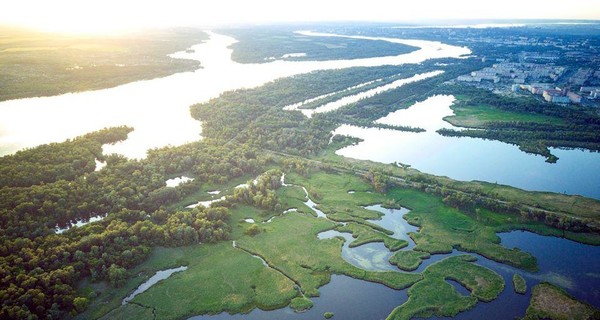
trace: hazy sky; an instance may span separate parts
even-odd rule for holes
[[[304,0],[290,1],[258,0],[103,0],[4,0],[0,12],[0,23],[13,23],[43,28],[54,31],[67,31],[94,32],[152,26],[188,25],[209,26],[217,24],[278,22],[293,21],[325,21],[342,20],[365,21],[395,21],[443,19],[600,19],[600,0],[504,0],[495,2],[482,0],[348,0]]]

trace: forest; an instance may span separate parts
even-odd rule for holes
[[[0,193],[0,223],[2,244],[0,248],[0,295],[3,301],[0,318],[61,318],[66,314],[84,311],[88,298],[77,296],[75,288],[78,281],[86,277],[96,281],[105,279],[117,287],[125,280],[126,270],[144,260],[154,246],[182,246],[202,242],[208,243],[227,239],[230,231],[229,202],[223,202],[210,208],[199,207],[189,210],[166,207],[192,192],[196,192],[202,183],[223,183],[235,178],[258,175],[269,161],[252,148],[229,148],[200,143],[191,144],[180,147],[152,150],[147,159],[139,161],[126,159],[116,155],[102,156],[101,145],[125,139],[131,128],[121,127],[88,134],[66,142],[44,145],[1,158],[4,179]],[[265,185],[261,183],[248,189],[249,200],[240,195],[238,201],[273,208],[276,204],[271,190],[277,186],[269,183]],[[101,222],[56,234],[55,227],[68,225],[76,219],[85,219],[103,213],[109,213]],[[175,188],[165,186],[165,181],[170,174],[188,172],[197,179]],[[95,171],[95,159],[105,160],[107,164],[101,171]]]

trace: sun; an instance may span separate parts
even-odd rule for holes
[[[58,0],[51,1],[35,0],[20,0],[18,1],[11,1],[3,5],[3,9],[0,13],[0,23],[6,23],[30,27],[49,32],[77,34],[108,34],[142,28],[161,24],[160,14],[159,10],[148,10],[156,7],[146,5],[142,2],[136,0],[128,1],[118,1],[114,0],[98,1],[94,0],[88,1]]]

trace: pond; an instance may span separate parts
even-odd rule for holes
[[[77,220],[61,228],[58,224],[55,228],[55,233],[57,234],[61,234],[70,229],[74,227],[81,227],[88,224],[95,222],[100,221],[107,217],[107,214],[103,214],[99,215],[93,216],[88,219],[81,219]]]
[[[408,241],[409,245],[407,249],[414,247],[414,242],[407,234],[411,232],[415,233],[418,232],[418,227],[408,224],[404,218],[404,215],[410,212],[407,208],[393,209],[384,208],[381,204],[376,205],[366,206],[366,209],[379,212],[383,214],[379,220],[369,220],[369,221],[395,233],[389,236],[396,239],[402,239]]]
[[[149,279],[145,282],[140,285],[135,291],[125,298],[123,299],[122,303],[123,305],[127,303],[132,300],[136,296],[144,292],[160,281],[166,279],[175,273],[187,270],[188,266],[180,266],[180,267],[168,269],[166,270],[158,271]]]

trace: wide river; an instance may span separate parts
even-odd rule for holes
[[[356,37],[362,39],[382,40],[414,46],[421,49],[403,55],[361,59],[322,61],[276,61],[260,64],[240,64],[231,60],[231,51],[228,47],[236,41],[232,38],[210,32],[210,40],[193,47],[194,53],[180,52],[170,55],[175,58],[199,60],[204,68],[191,72],[186,72],[152,80],[135,82],[109,89],[66,94],[58,96],[13,100],[0,103],[0,155],[9,154],[21,149],[51,142],[58,142],[110,126],[127,125],[135,128],[127,141],[104,148],[107,153],[117,153],[134,158],[144,158],[148,149],[170,145],[178,145],[200,139],[201,125],[190,117],[189,107],[193,104],[206,101],[228,90],[255,87],[276,79],[317,70],[336,69],[363,66],[398,65],[409,63],[416,63],[435,58],[459,57],[471,53],[468,48],[446,45],[438,42],[381,38]],[[318,37],[334,35],[303,32],[303,34]]]

